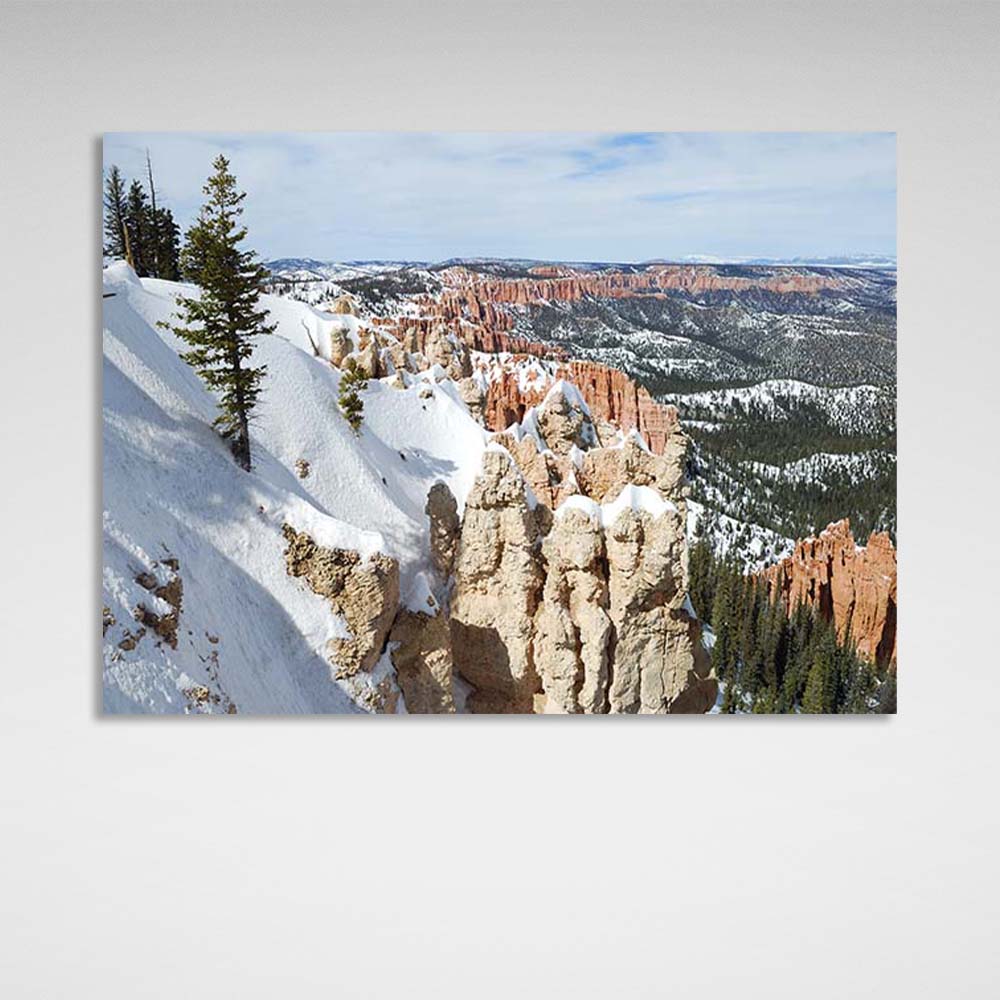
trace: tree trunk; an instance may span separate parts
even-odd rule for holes
[[[151,203],[150,217],[152,229],[153,258],[152,265],[153,275],[158,278],[162,277],[159,262],[160,241],[159,232],[159,223],[157,215],[155,191],[149,149],[146,148],[146,161]]]
[[[251,469],[251,460],[248,423],[245,413],[241,411],[239,415],[239,426],[233,446],[233,452],[238,464],[248,473]]]
[[[231,364],[235,379],[236,411],[238,425],[232,448],[234,456],[238,464],[248,473],[251,469],[251,458],[248,419],[243,390],[240,380],[242,367],[238,351],[234,343],[231,349]]]

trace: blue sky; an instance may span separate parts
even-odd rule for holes
[[[104,168],[116,163],[129,177],[143,177],[145,148],[150,148],[160,198],[185,227],[196,213],[213,156],[224,151],[247,197],[245,219],[250,231],[249,243],[264,259],[287,256],[339,259],[442,260],[453,255],[627,261],[705,255],[727,258],[821,256],[855,253],[896,254],[896,145],[894,133],[424,133],[324,133],[109,133],[104,140]]]

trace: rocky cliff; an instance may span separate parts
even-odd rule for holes
[[[483,405],[484,423],[490,430],[501,431],[523,420],[527,411],[541,402],[554,383],[561,379],[571,382],[577,387],[589,409],[601,440],[620,431],[636,430],[655,454],[663,453],[670,437],[680,429],[676,407],[659,403],[644,389],[619,370],[595,363],[580,361],[559,362],[530,382],[526,382],[515,358],[509,363],[492,363],[492,371],[487,373]]]
[[[714,701],[717,687],[700,641],[700,626],[687,609],[687,549],[682,511],[652,487],[625,486],[613,502],[601,504],[577,492],[553,512],[538,503],[510,453],[495,445],[485,454],[483,470],[468,500],[458,542],[451,599],[454,670],[474,688],[467,704],[475,712],[622,713],[706,712]]]
[[[711,265],[651,265],[640,271],[577,271],[567,268],[553,276],[538,273],[538,268],[531,278],[494,278],[460,267],[447,268],[439,274],[451,291],[450,301],[463,302],[467,311],[475,317],[488,316],[488,308],[501,304],[528,305],[545,301],[574,302],[586,297],[603,298],[618,298],[678,291],[693,294],[720,291],[747,291],[754,289],[782,294],[794,293],[815,294],[826,289],[840,288],[842,281],[838,277],[813,273],[800,273],[788,268],[776,269],[772,272],[747,276],[727,273]]]
[[[352,551],[323,548],[305,533],[285,525],[287,573],[301,578],[343,618],[350,635],[330,641],[328,655],[336,676],[372,711],[396,711],[398,693],[409,713],[456,712],[456,683],[459,678],[470,688],[464,708],[477,713],[670,713],[707,711],[715,700],[716,685],[689,602],[683,477],[669,457],[654,455],[635,434],[614,448],[594,447],[579,414],[556,392],[547,401],[538,423],[564,431],[562,454],[543,452],[555,464],[541,466],[535,438],[500,435],[484,454],[480,470],[459,518],[455,498],[442,482],[430,488],[426,508],[434,580],[427,583],[425,607],[413,608],[400,601],[397,561],[379,554],[364,560]],[[386,652],[392,660],[396,683],[376,669]]]
[[[779,595],[790,610],[802,601],[834,623],[841,638],[849,632],[861,656],[879,665],[896,667],[897,566],[895,549],[887,533],[873,533],[864,548],[855,543],[848,519],[829,525],[818,537],[799,540],[792,555],[764,571],[770,593]]]
[[[510,315],[487,301],[446,296],[419,306],[432,314],[353,326],[332,338],[329,360],[338,368],[353,359],[370,378],[386,378],[391,387],[433,396],[430,384],[450,380],[471,414],[495,434],[462,510],[444,483],[434,484],[427,498],[428,546],[434,579],[428,586],[428,607],[399,605],[390,620],[382,612],[398,582],[377,594],[378,620],[362,622],[363,655],[349,641],[331,644],[332,661],[350,652],[350,673],[372,672],[382,652],[389,654],[406,709],[411,712],[594,713],[705,712],[715,700],[716,685],[688,599],[684,460],[688,444],[673,407],[660,405],[620,371],[598,364],[535,355],[483,352],[498,343],[483,323],[510,327]],[[345,553],[321,551],[289,530],[289,572],[304,577],[354,629],[351,611],[340,595],[340,579],[328,586],[328,565],[343,562]],[[467,686],[467,698],[456,698],[458,678]],[[389,585],[394,567],[388,564],[379,578]],[[389,691],[382,691],[384,707],[393,705]],[[376,580],[366,564],[364,583]]]

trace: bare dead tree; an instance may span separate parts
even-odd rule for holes
[[[308,339],[311,345],[314,356],[320,357],[320,354],[317,343],[313,339],[308,327],[304,320],[300,320],[301,323],[306,333]]]
[[[146,151],[146,159],[151,208],[151,217],[153,236],[153,258],[154,272],[157,277],[161,276],[159,261],[160,242],[159,235],[159,222],[157,213],[155,189],[149,150],[147,146]]]

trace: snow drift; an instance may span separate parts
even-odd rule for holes
[[[430,485],[444,481],[462,506],[479,468],[487,437],[448,382],[419,381],[407,389],[372,380],[365,394],[365,422],[356,437],[336,408],[340,373],[324,360],[334,327],[356,336],[356,318],[326,316],[304,304],[268,295],[261,298],[278,331],[255,341],[253,365],[267,365],[266,386],[252,425],[253,472],[241,472],[211,425],[217,413],[214,398],[179,355],[185,346],[156,323],[172,317],[177,294],[196,294],[192,287],[137,276],[121,262],[104,271],[103,392],[103,551],[104,704],[107,712],[326,713],[360,711],[356,693],[334,679],[326,646],[347,631],[326,602],[285,572],[283,526],[287,523],[324,546],[355,551],[364,559],[381,552],[398,560],[402,600],[426,589],[424,575],[431,567],[424,507]],[[391,668],[385,656],[364,683],[391,682]]]

